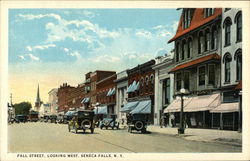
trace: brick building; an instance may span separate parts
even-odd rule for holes
[[[127,89],[128,97],[128,103],[131,102],[138,102],[138,106],[140,104],[140,101],[148,100],[148,104],[146,105],[150,106],[149,109],[148,113],[149,115],[149,119],[151,123],[154,123],[154,117],[158,117],[154,115],[154,90],[155,76],[155,72],[152,68],[152,67],[155,63],[155,60],[151,60],[143,64],[138,65],[137,67],[127,70],[128,76],[128,91]],[[139,106],[134,107],[136,108]]]
[[[115,94],[116,85],[114,81],[115,79],[116,81],[116,74],[114,74],[97,82],[96,85],[96,97],[97,101],[100,105],[101,106],[106,106],[107,108],[107,113],[111,114],[115,114],[116,113],[115,109],[116,99],[116,92]]]

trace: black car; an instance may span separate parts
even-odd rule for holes
[[[131,134],[132,130],[141,131],[141,133],[146,133],[146,129],[148,124],[149,124],[149,115],[147,114],[128,114],[127,116],[128,132],[130,132]]]
[[[119,129],[119,122],[116,121],[117,115],[107,115],[107,117],[103,118],[103,119],[100,123],[100,129],[104,128],[104,126],[107,130],[110,126],[110,128],[115,129],[113,128]]]
[[[53,123],[57,123],[57,116],[55,115],[50,115],[49,118],[50,122]]]
[[[94,111],[88,110],[80,110],[82,111],[78,111],[74,113],[73,117],[70,122],[69,120],[68,127],[69,133],[72,130],[74,130],[76,134],[78,131],[79,130],[83,130],[84,134],[87,129],[91,131],[91,133],[94,133],[94,129],[95,125],[94,120]]]
[[[16,115],[15,121],[18,123],[23,122],[23,123],[27,122],[27,115]]]
[[[50,118],[48,115],[44,115],[42,120],[44,121],[42,122],[48,122]]]

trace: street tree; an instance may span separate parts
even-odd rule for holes
[[[16,115],[20,115],[20,114],[24,115],[28,115],[30,110],[32,107],[31,103],[29,102],[23,102],[15,104],[14,103],[15,113]]]

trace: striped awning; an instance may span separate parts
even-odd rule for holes
[[[217,107],[209,111],[212,113],[225,113],[238,112],[239,110],[239,102],[235,102],[233,103],[223,103],[221,104]]]

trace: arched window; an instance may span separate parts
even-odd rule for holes
[[[144,78],[142,77],[140,81],[140,92],[142,95],[144,88]]]
[[[154,77],[153,73],[150,77],[151,90],[153,93],[154,87]]]
[[[236,36],[237,42],[241,42],[242,40],[242,16],[241,12],[238,12],[236,15],[235,19],[236,27]]]
[[[230,83],[230,79],[231,75],[230,77],[231,73],[231,64],[232,58],[230,54],[231,53],[226,53],[224,57],[225,69],[225,83]]]
[[[231,36],[231,28],[232,22],[230,18],[228,17],[227,17],[224,22],[223,26],[225,29],[225,46],[226,46],[230,45],[231,41],[230,42]]]
[[[242,50],[240,49],[238,49],[235,54],[234,58],[236,61],[236,80],[238,81],[242,80]]]
[[[203,36],[203,32],[201,32],[203,31],[199,32],[198,41],[198,54],[201,54],[203,51],[203,41],[204,37]]]
[[[213,26],[212,29],[211,42],[211,49],[216,49],[217,47],[217,42],[218,38],[217,37],[218,35],[216,26]]]
[[[175,50],[176,48],[176,62],[180,61],[179,60],[179,43],[177,43],[176,46]]]
[[[149,85],[149,78],[150,77],[146,76],[145,81],[146,86],[145,87],[145,91],[146,93],[149,89],[148,87]]]
[[[181,59],[184,60],[185,58],[186,44],[186,42],[185,38],[182,42],[182,54]]]
[[[192,51],[192,38],[190,38],[192,37],[188,38],[188,45],[187,49],[188,47],[187,52],[188,50],[187,54],[187,58],[190,58]]]
[[[205,42],[204,40],[205,47],[204,51],[208,51],[210,48],[210,30],[208,29],[206,29],[205,34],[205,40],[204,38]]]

